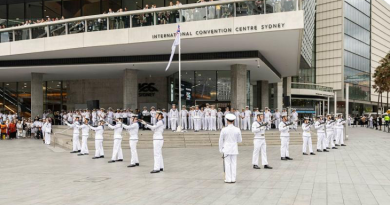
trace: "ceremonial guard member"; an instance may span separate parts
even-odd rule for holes
[[[182,129],[187,130],[187,120],[188,112],[185,105],[183,105],[181,111],[181,125]]]
[[[242,143],[242,138],[240,129],[234,126],[233,123],[236,118],[235,115],[231,114],[227,114],[226,117],[227,118],[228,126],[222,129],[220,134],[219,143],[219,150],[223,155],[224,164],[225,178],[225,183],[235,183],[236,181],[237,158],[238,152],[238,143]]]
[[[115,125],[107,124],[109,128],[114,130],[114,141],[112,158],[111,159],[108,163],[113,163],[117,161],[123,161],[123,154],[121,146],[122,138],[122,132],[123,128],[122,124],[121,119],[117,119]]]
[[[289,157],[289,141],[290,137],[289,132],[290,127],[293,126],[292,124],[287,122],[287,115],[282,115],[282,122],[280,122],[279,127],[281,143],[281,160],[293,160],[293,159]]]
[[[188,129],[193,130],[194,128],[194,123],[193,116],[194,110],[194,106],[191,106],[190,109],[189,113],[188,111],[188,116],[189,122]]]
[[[42,128],[42,129],[44,133],[45,140],[45,144],[50,145],[51,139],[51,130],[52,132],[51,124],[51,120],[50,118],[46,118],[46,121]]]
[[[100,124],[96,127],[95,127],[88,125],[90,129],[94,130],[95,132],[95,156],[91,159],[95,159],[104,158],[103,140],[104,126],[105,122],[106,121],[102,120],[98,123]]]
[[[151,124],[154,125],[156,124],[156,120],[155,115],[156,115],[156,111],[154,106],[152,106],[151,109],[150,113],[151,119]]]
[[[263,165],[265,169],[272,169],[272,167],[268,166],[268,164],[266,150],[265,131],[268,124],[268,123],[263,121],[263,113],[259,113],[257,116],[257,119],[253,122],[252,127],[252,132],[255,134],[253,144],[254,142],[254,147],[252,163],[254,169],[261,169],[258,165],[259,157],[259,153],[261,153],[262,161],[262,165]]]
[[[171,119],[170,122],[171,120],[171,127],[172,131],[176,131],[177,121],[177,119],[179,115],[177,108],[176,110],[176,106],[177,105],[173,104],[171,109],[170,111],[170,115],[169,115]]]
[[[199,132],[199,131],[201,128],[202,113],[199,109],[199,106],[197,105],[196,104],[195,109],[193,114],[194,120],[194,128],[195,132]]]
[[[211,129],[209,130],[216,131],[216,124],[217,114],[217,110],[215,109],[215,105],[212,105],[210,111],[210,127]]]
[[[128,126],[129,125],[123,125],[123,128],[127,130],[130,136],[129,137],[129,143],[130,147],[131,155],[130,165],[126,167],[132,167],[139,166],[139,163],[137,151],[138,135],[139,127],[138,122],[138,118],[137,116],[133,116],[132,119],[132,124]],[[155,116],[154,117],[155,119]]]
[[[251,120],[250,121],[251,111],[249,110],[249,106],[246,106],[244,113],[244,117],[243,122],[244,120],[244,125],[243,129],[245,130],[249,129],[247,130],[250,130],[250,126]]]
[[[85,117],[84,122],[82,125],[77,125],[77,128],[82,130],[82,136],[81,153],[77,155],[79,156],[88,155],[89,153],[87,141],[89,136],[89,130],[90,130],[88,125],[89,119]]]
[[[324,141],[326,137],[325,134],[325,123],[322,118],[322,115],[319,115],[317,120],[315,124],[315,128],[317,131],[317,152],[323,152],[321,151],[328,152],[326,149],[325,141]]]
[[[312,145],[312,141],[311,136],[310,129],[312,125],[313,124],[309,123],[309,118],[307,117],[304,118],[304,123],[302,125],[303,134],[302,132],[303,144],[303,150],[302,148],[303,155],[309,155],[305,152],[307,151],[307,146],[309,146],[310,155],[315,155],[313,151]]]
[[[336,144],[334,145],[339,146],[347,146],[344,143],[344,133],[343,135],[345,121],[346,120],[342,119],[342,115],[340,114],[337,119],[335,129],[336,127]]]
[[[112,125],[113,121],[114,114],[111,107],[109,109],[108,107],[107,120],[110,125],[111,123]]]
[[[225,117],[224,120],[224,126],[227,126],[227,122],[226,115],[230,113],[231,113],[229,109],[229,107],[226,107],[225,111],[223,115]],[[232,114],[234,114],[233,109],[232,110]],[[238,119],[237,117],[236,119]]]
[[[327,115],[328,119],[326,122],[326,138],[325,145],[326,143],[326,148],[329,149],[329,145],[330,143],[332,149],[338,149],[335,147],[334,140],[334,127],[335,121],[331,119],[331,115],[329,114]]]
[[[280,122],[280,111],[279,113],[278,109],[276,109],[274,115],[275,123],[275,127],[277,130]]]
[[[281,116],[285,116],[283,115],[288,116],[287,110],[284,108],[282,111]]]
[[[206,124],[204,108],[202,107],[200,111],[201,113],[201,129],[206,130]]]
[[[156,125],[151,125],[146,123],[145,121],[141,121],[142,125],[143,124],[148,128],[149,128],[154,132],[153,137],[153,142],[154,160],[154,166],[153,171],[150,172],[153,173],[159,173],[159,172],[164,170],[164,166],[162,153],[162,149],[164,141],[163,136],[164,126],[162,121],[163,117],[162,113],[158,112],[156,115],[156,118],[158,121]]]
[[[71,124],[66,121],[65,122],[66,125],[72,128],[73,128],[73,139],[72,137],[73,145],[73,151],[69,153],[74,153],[81,152],[80,144],[79,139],[79,128],[76,126],[79,126],[79,121],[78,123],[79,117],[76,117],[74,122],[75,123]]]
[[[223,121],[222,123],[223,114],[220,107],[219,109],[218,107],[217,118],[217,129],[220,130],[223,128]]]
[[[97,114],[96,109],[93,109],[92,112],[92,125],[95,126],[96,126],[97,122]]]

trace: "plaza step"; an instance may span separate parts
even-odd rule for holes
[[[183,148],[206,147],[218,147],[220,131],[205,131],[195,132],[191,131],[185,132],[173,132],[169,130],[164,130],[164,148]],[[60,146],[68,149],[72,149],[72,130],[65,126],[53,126],[53,132],[52,136],[55,146]],[[153,132],[146,130],[139,130],[139,140],[137,146],[140,149],[148,149],[153,147]],[[280,132],[277,130],[268,130],[265,135],[267,145],[280,145]],[[302,136],[302,132],[299,128],[297,131],[293,130],[290,133],[290,145],[300,145],[303,143]],[[113,139],[113,130],[105,130],[103,147],[106,149],[112,149],[114,140]],[[250,131],[242,131],[242,137],[243,141],[238,146],[253,146],[253,133]],[[129,135],[127,131],[123,131],[122,149],[129,149]],[[91,150],[95,147],[94,140],[94,132],[90,130],[90,135],[88,139],[88,146]],[[317,143],[316,134],[312,131],[312,142],[314,146]]]

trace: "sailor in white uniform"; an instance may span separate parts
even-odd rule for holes
[[[216,131],[217,129],[216,124],[217,116],[217,112],[219,112],[215,109],[215,105],[212,105],[210,111],[210,125],[211,131]]]
[[[46,118],[46,123],[43,125],[42,130],[44,132],[45,144],[50,145],[51,139],[51,130],[52,132],[51,123],[51,118]]]
[[[259,157],[259,153],[261,153],[262,161],[262,165],[263,165],[265,169],[272,169],[272,167],[268,166],[268,164],[266,150],[265,131],[268,124],[268,123],[263,121],[263,113],[259,113],[258,115],[257,113],[257,119],[253,122],[252,127],[252,131],[254,134],[254,142],[253,140],[254,148],[252,160],[253,168],[256,169],[261,169],[258,165]]]
[[[170,123],[171,121],[171,127],[172,131],[176,131],[176,127],[178,123],[177,122],[179,114],[178,109],[177,111],[176,106],[177,105],[173,104],[171,109],[169,113],[170,113],[169,117],[171,118]]]
[[[84,118],[84,123],[81,125],[77,125],[77,128],[82,130],[82,136],[81,153],[77,155],[80,156],[87,155],[89,154],[88,145],[87,141],[89,136],[89,131],[90,129],[88,125],[89,119],[90,118]]]
[[[342,119],[342,115],[340,114],[337,119],[336,122],[335,129],[336,127],[336,141],[335,145],[338,146],[347,146],[344,143],[344,132],[343,134],[345,121],[346,120]]]
[[[116,120],[116,124],[115,125],[107,124],[109,128],[114,130],[114,142],[112,158],[111,159],[108,163],[113,163],[117,161],[121,162],[122,160],[123,162],[123,154],[121,146],[122,138],[123,125],[122,124],[121,118],[120,118]]]
[[[251,115],[251,111],[249,110],[249,106],[246,106],[246,109],[244,113],[244,128],[242,129],[247,130],[248,128],[248,130],[252,129],[250,128],[251,124],[250,126],[251,121],[250,119]]]
[[[223,114],[220,107],[219,109],[218,107],[217,118],[217,129],[220,130],[223,128],[223,121],[222,123]]]
[[[156,124],[156,118],[155,117],[156,111],[154,106],[152,106],[151,109],[150,113],[151,119],[151,124],[154,125]]]
[[[73,145],[73,151],[69,153],[76,153],[81,152],[81,148],[79,138],[79,133],[80,135],[79,128],[77,127],[79,124],[79,117],[76,117],[74,122],[75,123],[71,124],[66,121],[65,122],[66,125],[72,128],[73,128],[73,139],[72,137]]]
[[[113,122],[114,114],[111,107],[108,109],[107,118],[107,120],[109,124],[112,124]]]
[[[234,126],[233,123],[236,118],[236,116],[232,114],[227,114],[226,119],[227,117],[228,126],[222,129],[220,134],[219,143],[219,150],[223,155],[224,164],[225,178],[225,183],[235,183],[236,181],[237,160],[238,150],[238,143],[242,143],[242,138],[240,129]]]
[[[296,131],[297,128],[298,122],[298,114],[295,109],[293,109],[291,115],[291,122],[293,123],[293,127]]]
[[[332,117],[329,113],[328,115],[328,120],[326,122],[326,138],[325,142],[326,146],[326,149],[338,149],[335,146],[334,141],[335,131],[334,133],[334,128],[336,121],[331,119],[333,118]]]
[[[227,126],[227,122],[226,115],[230,113],[231,113],[229,109],[229,107],[226,107],[224,114],[223,112],[224,120],[224,126]],[[234,114],[233,111],[232,114]],[[238,119],[237,117],[236,119]]]
[[[211,131],[211,111],[210,106],[207,102],[206,107],[204,110],[205,120],[204,126],[204,130],[208,130]]]
[[[234,122],[234,126],[238,127],[239,129],[240,127],[240,121],[242,121],[240,113],[238,109],[232,108],[231,111],[231,113],[235,115],[236,116],[236,120]]]
[[[167,113],[165,108],[162,109],[163,118],[164,116],[163,120],[164,128],[167,128],[167,123],[168,113]],[[169,125],[168,130],[170,127]]]
[[[162,121],[163,117],[162,113],[161,112],[157,112],[156,114],[156,118],[158,121],[156,125],[150,125],[145,122],[146,121],[141,121],[142,125],[143,124],[154,132],[153,137],[153,141],[154,161],[154,167],[151,173],[158,173],[162,171],[164,171],[164,165],[163,160],[162,149],[164,141],[163,136],[164,126]]]
[[[131,154],[130,166],[129,164],[127,167],[132,167],[139,166],[139,162],[137,150],[138,136],[139,127],[138,122],[138,118],[137,116],[133,116],[132,119],[132,124],[128,126],[129,125],[123,125],[123,128],[127,130],[130,136],[129,138],[129,142]]]
[[[264,121],[268,123],[267,128],[268,131],[271,127],[271,123],[272,113],[271,113],[269,108],[267,107],[265,108],[264,117]]]
[[[193,113],[194,123],[194,128],[195,132],[199,132],[199,131],[201,128],[202,113],[199,109],[199,106],[197,105],[196,104],[195,109]]]
[[[181,125],[182,129],[187,130],[187,120],[188,112],[185,105],[183,105],[181,111]]]
[[[280,117],[281,115],[279,111],[277,110],[279,109],[276,109],[274,115],[273,114],[275,121],[275,127],[277,130],[280,122]]]
[[[281,143],[281,160],[293,160],[293,159],[289,157],[289,141],[290,139],[289,130],[293,125],[287,122],[287,115],[282,115],[282,122],[280,122],[279,127]]]
[[[105,121],[102,120],[98,123],[100,124],[96,127],[95,127],[88,125],[90,129],[94,130],[95,132],[95,156],[91,159],[95,159],[104,158],[103,140],[104,127]]]
[[[302,149],[303,155],[309,155],[305,152],[307,151],[307,146],[309,147],[310,155],[315,155],[315,153],[313,151],[312,145],[312,141],[311,136],[310,129],[312,125],[313,124],[309,123],[309,118],[307,117],[304,118],[304,123],[302,125],[303,134],[302,132],[303,143],[303,147]]]
[[[194,128],[194,122],[193,118],[194,106],[191,106],[190,109],[189,113],[188,111],[188,116],[189,122],[188,129],[193,130]]]
[[[329,152],[326,150],[325,137],[326,139],[325,130],[325,123],[322,118],[322,115],[319,115],[317,121],[315,123],[315,128],[317,131],[317,152]]]

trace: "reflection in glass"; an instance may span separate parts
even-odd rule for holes
[[[8,42],[12,42],[13,40],[13,35],[12,31],[7,31],[9,32],[0,32],[0,43]]]
[[[46,106],[45,104],[46,109],[50,109],[52,111],[57,111],[61,110],[61,98],[62,100],[61,91],[61,81],[47,81],[47,89],[45,95],[46,95],[45,97],[47,101],[46,102]]]
[[[101,18],[97,19],[87,20],[88,28],[88,32],[92,32],[96,31],[107,30],[107,18]]]
[[[40,0],[35,0],[35,2],[26,2],[25,7],[26,17],[26,21],[29,20],[35,21],[43,18],[42,13],[43,15],[42,8],[43,8],[42,1]]]
[[[15,41],[26,40],[30,39],[30,34],[29,29],[21,29],[19,30],[15,30]]]
[[[195,71],[195,81],[196,79],[195,86],[195,97],[196,99],[209,100],[216,100],[216,73],[215,71]]]
[[[57,18],[61,19],[60,18],[62,17],[61,13],[61,9],[62,5],[61,4],[61,0],[45,0],[44,3],[44,17]]]
[[[21,117],[25,117],[26,118],[31,117],[31,83],[29,82],[19,82],[18,85],[18,96],[19,106],[19,110],[18,110]]]
[[[123,7],[122,6],[121,0],[102,0],[102,6],[103,12],[108,12],[109,9],[112,9],[112,11],[116,12]],[[130,6],[133,2],[133,0],[131,0],[127,3],[130,3]]]
[[[217,71],[217,78],[218,76],[217,83],[217,99],[220,101],[230,101],[231,93],[231,80],[230,71]]]
[[[5,109],[5,113],[17,113],[18,108],[17,105],[17,83],[5,83],[4,88],[4,99],[5,103],[4,105]]]
[[[32,39],[42,38],[47,37],[46,27],[34,27],[36,28],[31,28],[32,35]]]
[[[50,33],[50,36],[56,36],[65,35],[66,31],[66,24],[65,23],[63,24],[50,25],[49,27]]]

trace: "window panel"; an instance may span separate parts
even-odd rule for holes
[[[370,64],[369,59],[367,59],[352,53],[347,51],[344,51],[344,65],[364,72],[370,72]]]
[[[370,18],[350,5],[347,3],[345,3],[344,13],[345,17],[346,18],[358,24],[364,28],[368,30],[370,30]]]
[[[231,76],[230,71],[217,71],[217,78],[218,76],[217,83],[217,99],[220,101],[229,101],[231,96]]]
[[[61,18],[62,16],[61,12],[61,8],[62,4],[61,5],[61,0],[45,0],[44,5],[44,15],[45,17],[49,16],[51,18]]]
[[[81,11],[80,0],[63,0],[63,16],[66,18],[70,18],[77,17],[81,16]]]
[[[28,20],[35,21],[43,18],[43,8],[42,1],[37,1],[33,2],[29,2],[25,4],[26,17],[26,21]]]
[[[18,94],[19,110],[20,116],[26,118],[31,117],[31,83],[29,82],[19,82],[18,85]]]
[[[102,1],[103,11],[108,12],[108,11],[111,7],[112,11],[117,12],[121,7],[122,9],[121,0],[104,0]]]
[[[18,110],[17,103],[17,83],[5,83],[4,88],[4,95],[5,111],[7,114],[10,113],[17,113],[17,108]]]
[[[347,2],[357,9],[362,12],[368,16],[370,16],[370,3],[367,2],[362,0],[344,0]]]
[[[24,3],[20,3],[18,4],[9,4],[8,9],[9,9],[8,14],[9,14],[8,23],[9,27],[15,26],[17,25],[21,25],[24,21]]]
[[[366,72],[359,71],[352,68],[346,67],[344,69],[344,80],[346,83],[350,83],[362,86],[369,86],[370,84],[370,74]]]
[[[85,16],[101,14],[100,9],[100,0],[83,0],[83,16]]]
[[[370,46],[347,35],[344,35],[344,46],[345,50],[347,50],[351,52],[359,55],[364,57],[368,59],[370,58]]]
[[[2,28],[2,26],[7,26],[7,6],[5,5],[0,5],[0,28]]]
[[[345,19],[344,29],[346,34],[363,42],[367,44],[370,44],[370,32],[361,27],[356,24],[352,22],[347,19]]]
[[[195,97],[196,99],[209,100],[216,100],[216,71],[196,71],[195,74],[195,81],[196,79],[195,86]]]

